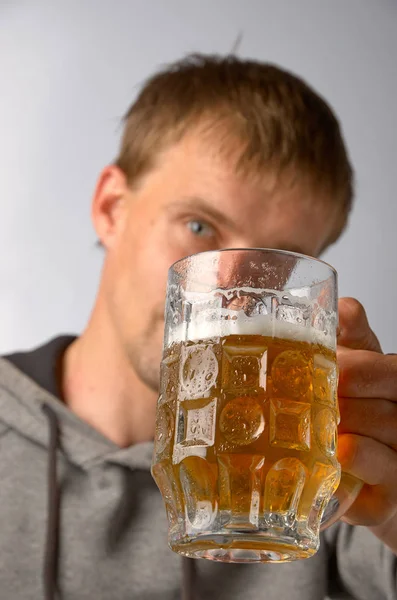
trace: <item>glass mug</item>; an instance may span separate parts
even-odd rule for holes
[[[280,562],[309,557],[318,550],[320,529],[336,521],[356,499],[362,484],[356,478],[341,473],[336,453],[338,421],[336,346],[337,312],[337,275],[334,269],[322,261],[289,252],[261,249],[242,249],[207,252],[187,257],[170,267],[167,290],[165,334],[156,425],[152,474],[162,494],[169,522],[169,544],[171,549],[185,556],[229,562]]]

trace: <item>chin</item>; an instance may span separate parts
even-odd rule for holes
[[[145,333],[131,341],[127,346],[129,361],[139,379],[148,387],[158,394],[159,389],[160,371],[160,365],[162,357],[163,348],[164,316],[160,319],[156,320],[146,329]]]
[[[146,352],[141,352],[135,356],[132,362],[135,371],[141,381],[148,387],[155,392],[158,393],[159,389],[160,375],[160,365],[162,354],[162,349],[157,352],[150,352],[150,348],[146,348]]]
[[[140,375],[140,379],[153,391],[157,394],[159,393],[160,385],[160,370],[159,368],[155,371],[151,369],[149,370],[142,371]]]

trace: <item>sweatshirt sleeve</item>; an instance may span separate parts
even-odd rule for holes
[[[329,562],[328,569],[329,595],[330,599],[379,600],[397,600],[397,556],[365,527],[352,526],[339,522],[325,531],[324,536],[328,548]]]

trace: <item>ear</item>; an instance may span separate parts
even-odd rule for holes
[[[128,192],[128,187],[125,175],[121,169],[115,165],[108,165],[101,173],[98,179],[92,202],[91,211],[91,217],[98,238],[102,246],[109,249],[113,244],[124,224],[126,196]]]

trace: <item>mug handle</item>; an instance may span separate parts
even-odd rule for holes
[[[320,532],[328,528],[341,518],[348,510],[357,498],[363,486],[363,482],[354,476],[342,471],[339,485],[336,491],[325,508],[321,521],[320,528]]]

